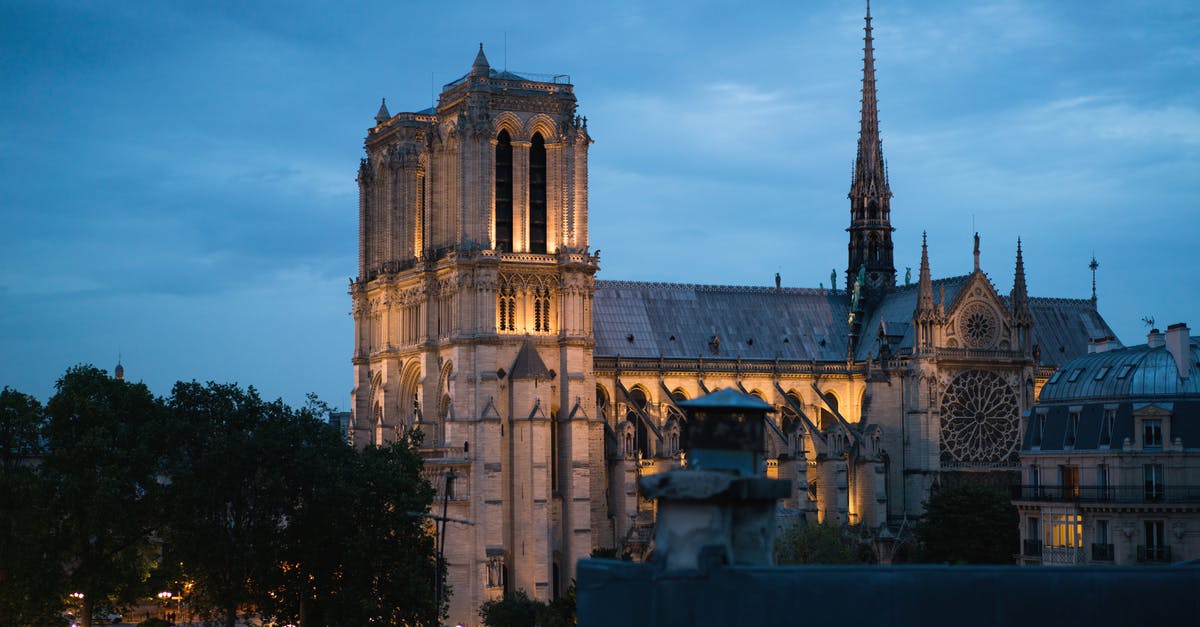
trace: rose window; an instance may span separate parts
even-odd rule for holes
[[[964,338],[964,343],[970,348],[989,348],[994,344],[999,333],[999,322],[995,314],[990,307],[980,302],[973,302],[967,305],[959,319],[959,329]]]
[[[955,377],[942,396],[941,413],[942,463],[977,462],[1015,462],[1019,440],[1018,398],[1001,377],[991,372],[973,370],[964,372]]]

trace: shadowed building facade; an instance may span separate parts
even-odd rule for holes
[[[764,428],[767,475],[793,480],[787,508],[812,520],[858,521],[873,528],[917,514],[934,485],[963,481],[1015,484],[1023,416],[1056,366],[1087,351],[1088,338],[1112,335],[1091,300],[1030,297],[1018,242],[1008,293],[1001,293],[983,268],[977,237],[972,274],[937,279],[924,249],[918,282],[897,287],[893,256],[890,189],[879,132],[871,19],[868,11],[865,33],[861,125],[852,183],[845,290],[595,281],[600,256],[588,247],[587,120],[577,116],[573,87],[565,76],[535,77],[491,69],[481,48],[468,75],[445,86],[434,109],[393,115],[383,105],[367,135],[360,171],[360,267],[350,286],[355,324],[351,436],[358,446],[386,443],[417,427],[425,434],[426,473],[447,501],[448,516],[474,524],[449,523],[445,544],[453,623],[476,624],[478,604],[509,589],[547,600],[571,583],[576,561],[598,546],[643,553],[653,525],[653,503],[638,493],[636,478],[680,464],[681,401],[731,387],[776,407]]]

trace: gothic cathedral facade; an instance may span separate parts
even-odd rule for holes
[[[571,583],[576,561],[603,547],[641,556],[649,547],[654,507],[638,493],[636,477],[682,464],[678,402],[724,388],[739,389],[777,407],[763,441],[768,475],[792,479],[793,492],[781,511],[792,518],[859,523],[872,530],[893,529],[919,513],[931,490],[952,482],[1016,484],[1020,438],[1040,387],[1059,364],[1088,352],[1089,342],[1113,335],[1091,300],[1028,296],[1020,243],[1016,242],[1011,291],[1002,294],[981,265],[979,237],[975,241],[973,273],[934,279],[924,245],[918,280],[897,285],[893,256],[890,189],[879,132],[870,10],[865,25],[861,123],[851,190],[846,288],[797,288],[596,281],[600,257],[588,247],[587,120],[577,115],[573,86],[561,77],[537,79],[492,69],[481,48],[468,74],[444,87],[436,108],[393,115],[382,105],[368,134],[358,176],[360,195],[359,269],[350,286],[355,327],[351,438],[359,446],[384,444],[419,428],[428,476],[450,518],[444,540],[453,623],[476,624],[479,603],[518,588],[539,599],[553,598]]]

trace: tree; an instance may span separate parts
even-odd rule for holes
[[[50,522],[47,496],[49,489],[37,468],[43,451],[41,438],[45,417],[41,404],[33,397],[5,387],[0,393],[0,616],[5,624],[50,624],[62,612],[63,583],[58,565],[48,554],[51,548],[44,533]]]
[[[382,448],[352,449],[338,432],[306,410],[296,411],[279,401],[265,403],[251,387],[180,382],[167,403],[180,426],[176,462],[172,469],[172,514],[166,535],[171,547],[170,557],[194,584],[190,605],[233,626],[240,609],[252,610],[274,623],[324,626],[432,624],[445,612],[433,602],[434,546],[423,516],[433,498],[433,488],[421,477],[422,461],[411,438]]]
[[[837,523],[825,522],[814,524],[797,521],[782,534],[776,545],[777,558],[780,564],[849,564],[872,563],[871,548],[860,539],[860,529],[858,525],[844,525]]]
[[[505,595],[502,599],[485,601],[479,608],[479,614],[485,626],[492,627],[568,627],[576,625],[576,591],[573,583],[564,594],[547,603],[529,598],[524,589]]]
[[[1019,518],[1016,510],[1006,495],[995,489],[972,485],[960,485],[941,489],[932,495],[925,504],[926,512],[914,533],[923,545],[922,561],[934,563],[1003,564],[1013,563],[1013,555],[1017,548],[1019,537]]]
[[[200,383],[177,382],[167,403],[178,429],[174,436],[176,452],[169,470],[171,481],[169,520],[164,536],[170,547],[169,557],[193,583],[190,606],[204,615],[217,615],[227,627],[235,625],[239,609],[256,607],[269,602],[265,583],[274,577],[280,563],[284,544],[280,533],[292,511],[294,497],[289,492],[288,478],[295,443],[289,429],[296,413],[280,401],[264,402],[252,387],[244,390],[233,384]]]
[[[45,536],[56,550],[45,557],[62,568],[65,586],[59,593],[82,593],[82,624],[90,627],[93,608],[103,604],[123,605],[135,600],[156,559],[157,549],[151,539],[161,520],[166,426],[161,405],[143,384],[115,380],[94,366],[82,365],[68,370],[56,384],[56,392],[46,406],[47,421],[43,433],[46,449],[39,471],[49,487],[48,524]]]

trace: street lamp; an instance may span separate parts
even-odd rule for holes
[[[162,617],[165,621],[166,607],[173,595],[173,593],[169,591],[162,591],[157,594],[160,604]]]

